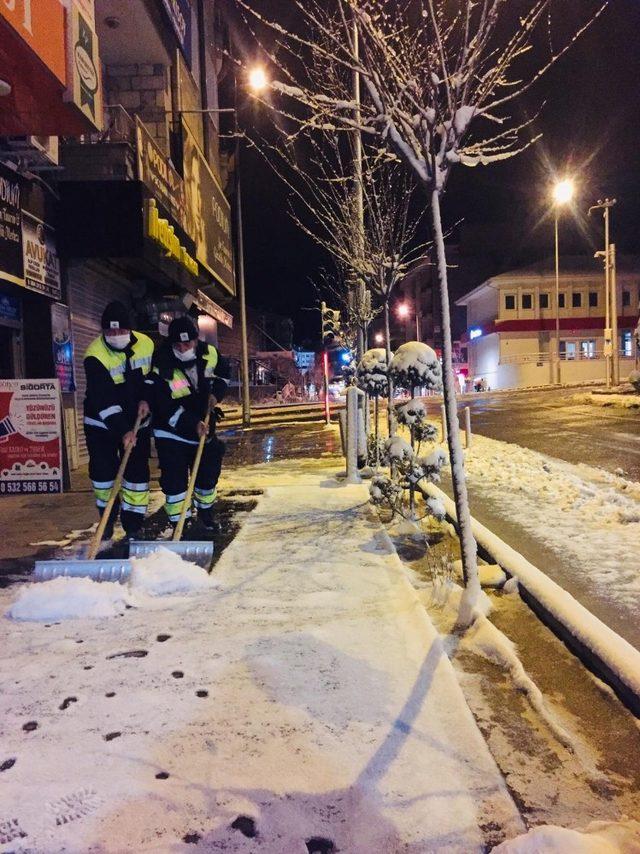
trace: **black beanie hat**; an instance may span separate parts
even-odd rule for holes
[[[198,331],[196,325],[189,317],[184,316],[175,319],[170,323],[168,331],[168,339],[171,344],[186,343],[186,342],[198,339]]]
[[[120,329],[131,330],[131,322],[128,309],[121,302],[117,301],[113,301],[107,305],[102,315],[101,322],[101,328],[106,331],[114,329]]]

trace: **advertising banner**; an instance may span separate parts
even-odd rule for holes
[[[0,14],[27,44],[33,52],[55,76],[61,83],[66,84],[65,45],[65,9],[61,0],[0,0]]]
[[[56,375],[60,384],[60,388],[63,393],[73,392],[76,390],[73,360],[73,345],[71,331],[70,311],[68,306],[58,303],[52,303],[51,308],[52,338],[53,353]]]
[[[19,179],[13,171],[0,164],[0,279],[4,279],[19,285],[23,285],[23,263],[21,213],[20,199],[21,195],[21,187]]]
[[[136,117],[136,129],[139,178],[149,189],[152,195],[181,229],[186,232],[186,213],[184,184],[180,175],[169,163],[166,157],[140,120]]]
[[[192,58],[191,13],[190,0],[162,0],[162,4],[174,30],[181,51],[184,57],[190,68],[192,63]]]
[[[79,6],[72,2],[69,12],[69,19],[67,31],[67,54],[68,84],[64,99],[73,103],[93,125],[99,131],[103,126],[103,114],[98,37],[88,19],[83,15]]]
[[[188,128],[183,123],[184,153],[184,175],[186,196],[187,232],[195,244],[196,258],[231,294],[235,295],[235,285],[232,242],[230,205]]]
[[[0,294],[0,321],[12,326],[19,326],[21,319],[21,304],[19,300],[8,295]]]
[[[62,477],[61,416],[58,380],[0,380],[0,495],[25,494],[53,494],[62,492]]]
[[[24,274],[24,283],[27,288],[55,299],[61,299],[61,281],[60,264],[56,247],[54,230],[31,214],[22,211],[22,231]]]

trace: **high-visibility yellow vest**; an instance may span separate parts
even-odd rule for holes
[[[114,383],[119,384],[124,383],[127,357],[126,352],[113,350],[106,345],[104,338],[101,334],[87,348],[84,358],[94,357],[107,369]],[[135,332],[135,340],[131,347],[130,365],[131,369],[141,369],[144,376],[150,373],[154,348],[153,340],[142,333]]]
[[[172,399],[179,399],[187,396],[191,394],[191,388],[186,374],[182,369],[175,367],[173,372],[173,376],[169,381],[171,392]],[[216,348],[211,345],[207,345],[207,350],[201,356],[205,364],[204,371],[205,378],[211,378],[215,376],[215,371],[218,361],[218,353]],[[155,369],[156,373],[159,370]]]

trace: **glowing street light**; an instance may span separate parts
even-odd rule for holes
[[[555,327],[556,334],[555,341],[556,383],[560,384],[561,380],[560,347],[559,288],[559,213],[562,206],[570,203],[575,195],[575,182],[568,177],[555,183],[552,190],[552,196],[554,203],[555,245]]]
[[[404,319],[404,318],[408,317],[409,313],[409,307],[407,303],[400,303],[397,307],[397,316]]]
[[[249,87],[255,94],[259,94],[267,88],[268,84],[268,79],[265,70],[260,66],[256,66],[250,70],[248,76],[248,81]]]
[[[567,204],[573,199],[575,192],[575,185],[572,179],[563,179],[555,184],[553,188],[553,199],[557,205]]]
[[[375,339],[374,339],[377,344],[381,344],[384,343],[384,336],[382,333],[378,333],[375,335]]]

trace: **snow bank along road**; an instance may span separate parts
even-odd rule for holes
[[[470,450],[466,452],[465,463],[473,515],[481,522],[571,594],[589,610],[635,647],[640,650],[640,484],[587,465],[573,465],[516,445],[475,436]]]
[[[270,487],[216,567],[217,588],[158,599],[152,607],[130,608],[111,602],[118,616],[47,623],[1,621],[0,772],[0,851],[172,851],[197,849],[292,854],[335,849],[345,852],[476,852],[522,831],[521,820],[471,715],[439,639],[367,501],[365,487],[340,487],[301,462],[255,467],[282,485]],[[0,593],[3,614],[17,590]],[[256,472],[241,475],[257,485]]]

